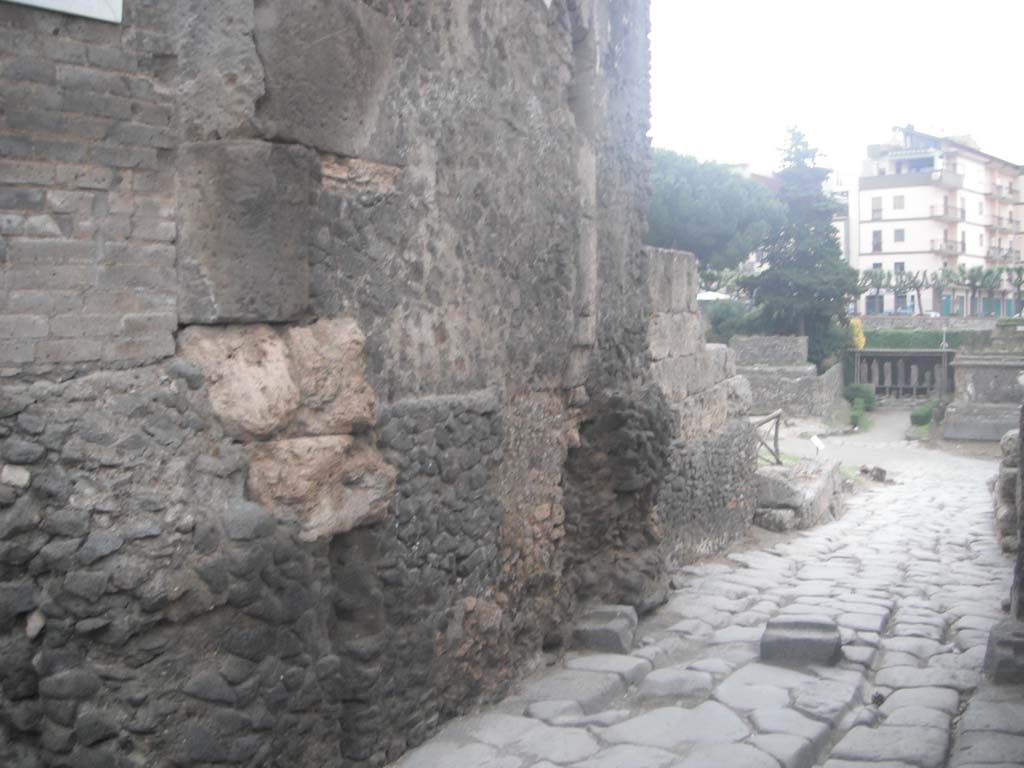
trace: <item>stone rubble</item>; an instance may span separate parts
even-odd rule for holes
[[[503,721],[463,719],[395,764],[396,768],[445,765],[512,768],[721,768],[961,768],[1024,765],[1024,685],[993,686],[984,679],[982,665],[989,629],[1000,620],[1012,570],[996,539],[985,480],[991,469],[985,461],[937,455],[935,462],[920,462],[896,473],[895,482],[870,486],[847,502],[847,516],[764,549],[730,554],[726,561],[685,566],[673,576],[667,604],[635,626],[637,647],[609,653],[603,642],[589,644],[597,653],[575,652],[562,668],[541,672],[500,705]],[[609,631],[616,609],[601,607],[578,626],[594,627],[603,615],[605,635],[625,645],[626,634]]]

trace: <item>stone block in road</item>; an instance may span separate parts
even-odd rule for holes
[[[757,730],[763,734],[779,734],[797,736],[806,740],[813,744],[816,750],[821,748],[829,738],[829,729],[826,724],[806,717],[789,708],[769,708],[755,710],[751,715],[751,720]]]
[[[779,761],[783,768],[811,768],[814,762],[816,751],[810,741],[801,737],[783,734],[760,734],[750,738],[750,744],[771,755]]]
[[[906,762],[921,768],[941,768],[946,758],[949,737],[945,730],[925,727],[884,726],[876,728],[859,726],[848,732],[832,751],[831,756],[836,758],[863,761],[871,764],[884,761]]]
[[[1024,683],[1024,622],[1012,619],[1006,619],[993,627],[989,635],[984,664],[985,673],[996,683]]]
[[[895,689],[921,687],[930,687],[951,688],[962,692],[971,690],[978,685],[980,678],[977,672],[941,667],[920,668],[907,666],[896,666],[880,670],[877,674],[875,680],[876,685]]]
[[[879,709],[885,714],[889,714],[901,708],[908,707],[926,707],[939,710],[947,714],[953,714],[957,711],[959,704],[959,695],[955,690],[947,688],[931,687],[920,687],[899,690],[889,695]]]
[[[999,701],[988,701],[975,699],[971,701],[961,719],[958,726],[961,733],[976,731],[995,731],[1024,736],[1024,701],[1019,702]]]
[[[804,616],[781,616],[769,621],[761,639],[761,657],[764,662],[793,665],[816,663],[834,665],[840,657],[841,641],[839,630],[835,623],[822,617]]]
[[[675,699],[705,696],[711,692],[713,681],[712,675],[707,672],[688,669],[666,668],[651,673],[644,680],[640,688],[640,696],[642,700]]]
[[[592,608],[573,628],[573,645],[579,649],[614,654],[629,654],[632,649],[638,618],[635,610],[632,606],[605,605]]]
[[[677,760],[678,756],[670,752],[655,748],[632,745],[617,745],[600,752],[586,760],[574,764],[572,768],[666,768]]]

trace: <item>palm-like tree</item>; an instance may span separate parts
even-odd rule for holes
[[[968,313],[978,315],[977,297],[979,291],[982,287],[986,269],[981,266],[977,266],[966,269],[962,264],[959,269],[963,277],[962,284],[966,286],[969,292]]]
[[[1003,268],[990,268],[983,271],[981,282],[981,287],[987,291],[987,296],[989,299],[989,311],[994,313],[993,304],[995,291],[1002,285]]]
[[[1014,291],[1014,296],[1015,300],[1014,307],[1014,314],[1020,313],[1024,308],[1024,300],[1021,299],[1024,294],[1024,266],[1015,266],[1007,269],[1007,279]]]

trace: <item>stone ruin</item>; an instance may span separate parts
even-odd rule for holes
[[[693,256],[643,248],[648,156],[648,11],[641,0],[538,0],[453,7],[424,0],[130,0],[120,26],[5,3],[0,8],[4,116],[0,188],[3,271],[0,359],[0,764],[24,766],[381,765],[422,741],[447,718],[500,695],[547,650],[565,647],[573,618],[594,601],[613,601],[643,612],[664,600],[667,566],[715,551],[745,532],[753,513],[754,439],[743,414],[750,400],[728,348],[703,345]]]

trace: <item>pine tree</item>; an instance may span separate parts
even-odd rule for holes
[[[768,243],[764,252],[768,268],[758,275],[745,279],[744,287],[752,293],[767,323],[775,332],[808,335],[812,359],[821,364],[833,351],[830,339],[836,336],[836,323],[845,323],[847,302],[858,293],[858,274],[842,259],[840,246],[832,221],[839,207],[822,189],[830,171],[816,165],[817,150],[810,147],[803,133],[790,128],[790,142],[785,151],[783,168],[777,175],[780,185],[777,193],[786,210],[785,222],[777,237]]]

